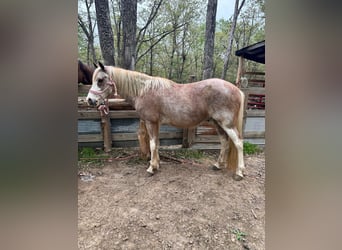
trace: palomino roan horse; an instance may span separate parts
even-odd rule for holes
[[[170,80],[158,77],[154,77],[141,73],[122,69],[110,66],[105,66],[99,63],[100,66],[94,72],[92,81],[92,86],[87,96],[87,102],[91,105],[97,106],[102,105],[110,93],[117,90],[118,94],[132,104],[135,108],[140,117],[145,123],[150,140],[150,144],[151,158],[149,168],[146,170],[152,175],[159,167],[159,155],[158,151],[159,143],[159,129],[161,124],[168,124],[176,127],[185,128],[193,127],[205,120],[212,120],[215,125],[219,135],[221,143],[221,148],[218,160],[214,165],[217,170],[226,165],[231,169],[235,169],[235,174],[234,179],[241,180],[243,176],[244,165],[243,152],[242,127],[244,96],[243,92],[234,85],[221,79],[209,79],[197,82],[185,84],[178,84]]]

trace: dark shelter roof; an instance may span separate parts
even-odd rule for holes
[[[265,40],[264,39],[263,41],[256,43],[241,49],[236,51],[234,55],[239,56],[249,60],[255,61],[256,62],[265,64]]]

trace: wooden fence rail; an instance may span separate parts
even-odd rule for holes
[[[89,108],[85,101],[85,97],[79,97],[78,122],[78,142],[79,146],[89,146],[104,147],[107,152],[113,147],[139,147],[139,141],[137,132],[139,128],[139,117],[135,110],[124,100],[110,100],[109,104],[110,108],[109,114],[106,121],[101,116],[99,111],[94,108]],[[218,149],[220,144],[218,136],[214,127],[208,122],[203,122],[201,125],[195,128],[185,130],[166,125],[160,126],[160,145],[181,145],[184,147],[203,149]],[[244,140],[256,144],[265,145],[265,110],[246,110],[244,117]],[[247,89],[243,90],[248,97],[248,93],[265,93],[264,89],[256,88],[254,89]],[[86,85],[86,89],[90,89]]]

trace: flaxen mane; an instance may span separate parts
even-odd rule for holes
[[[139,96],[151,90],[153,90],[169,88],[176,83],[171,80],[159,77],[153,77],[139,72],[131,71],[113,67],[107,67],[106,68],[111,78],[115,83],[118,89],[118,91],[121,97],[126,98],[129,96]]]

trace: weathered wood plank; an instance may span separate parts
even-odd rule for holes
[[[103,141],[103,137],[102,134],[78,134],[78,142],[101,142]]]
[[[266,93],[265,88],[261,87],[250,87],[248,88],[241,88],[241,90],[245,93],[246,97],[251,93],[252,94],[264,94]]]
[[[265,110],[246,110],[246,116],[249,117],[265,117]]]
[[[132,118],[140,118],[135,110],[116,110],[114,111],[109,111],[109,118],[112,119]],[[78,119],[90,119],[88,120],[95,119],[101,119],[101,116],[99,111],[95,109],[91,109],[93,110],[78,110]]]
[[[265,131],[245,131],[243,136],[245,137],[243,138],[265,138]]]
[[[111,135],[112,141],[122,142],[127,141],[138,141],[138,137],[137,133],[115,133]],[[78,142],[103,142],[103,138],[102,134],[79,134],[78,137]],[[181,140],[183,136],[183,132],[161,132],[160,135],[160,140],[169,139],[177,139]]]
[[[196,143],[220,143],[219,137],[218,135],[214,136],[216,135],[199,135],[201,136],[196,136],[195,140],[193,141]]]
[[[134,106],[133,108],[125,99],[108,99],[108,105],[110,110],[134,110]],[[86,101],[86,97],[84,96],[82,97],[78,97],[78,107],[79,109],[96,110],[96,108],[89,107],[88,103]]]
[[[112,140],[115,141],[127,141],[138,140],[138,134],[136,133],[116,133],[112,134]],[[161,132],[159,138],[160,139],[181,139],[183,135],[183,133],[181,132]]]
[[[191,144],[191,149],[208,150],[220,150],[220,144],[218,143],[196,143],[192,145]]]
[[[265,83],[265,80],[261,79],[249,79],[248,82],[251,83]]]

